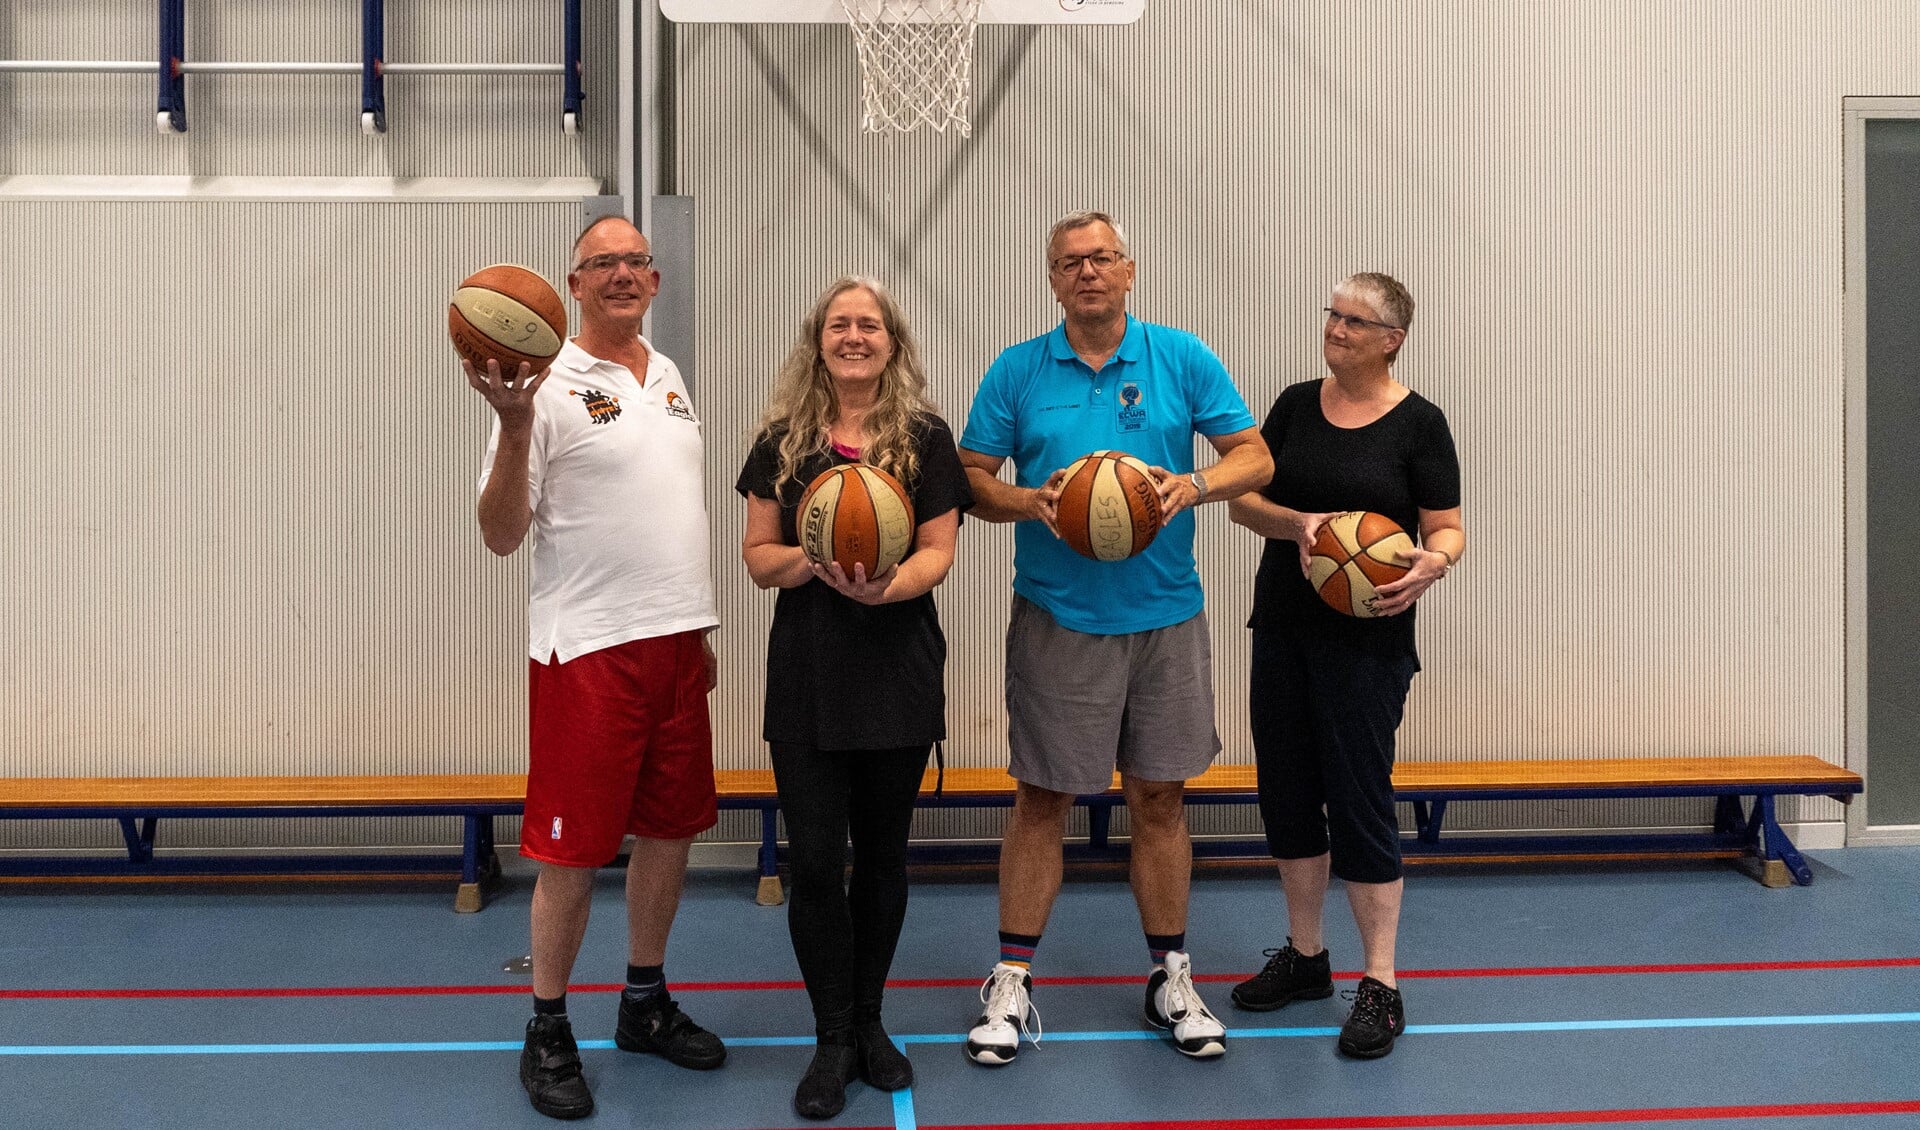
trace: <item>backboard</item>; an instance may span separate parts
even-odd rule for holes
[[[839,0],[660,0],[661,12],[675,22],[750,23],[814,23],[847,24],[847,15]],[[1143,13],[1146,0],[981,0],[978,23],[999,24],[1119,24],[1136,22]]]

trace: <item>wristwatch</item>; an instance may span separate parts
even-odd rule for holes
[[[1208,491],[1207,482],[1200,472],[1194,471],[1189,473],[1189,479],[1198,492],[1197,502],[1204,501]]]

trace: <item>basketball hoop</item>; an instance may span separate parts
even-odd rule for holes
[[[862,130],[873,133],[908,132],[924,124],[942,133],[951,125],[961,136],[969,136],[973,42],[981,0],[839,0],[854,34],[862,76]]]

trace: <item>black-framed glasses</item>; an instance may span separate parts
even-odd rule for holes
[[[1097,271],[1104,273],[1114,269],[1128,257],[1119,251],[1105,249],[1085,255],[1068,255],[1052,260],[1049,265],[1053,273],[1062,276],[1071,276],[1079,273],[1083,265],[1090,263]]]
[[[647,253],[608,253],[593,256],[582,261],[576,267],[577,272],[602,273],[611,271],[617,266],[623,264],[636,273],[647,270],[654,261],[654,257]]]
[[[1330,307],[1322,308],[1329,323],[1339,323],[1349,330],[1366,327],[1395,331],[1402,329],[1390,324],[1339,312]]]

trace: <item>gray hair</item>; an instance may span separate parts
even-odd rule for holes
[[[1391,326],[1404,332],[1409,330],[1413,321],[1415,304],[1411,294],[1403,284],[1389,274],[1374,272],[1361,272],[1349,276],[1334,287],[1334,294],[1358,299],[1368,304]],[[1397,358],[1401,347],[1396,347],[1386,358],[1389,363]]]
[[[1095,223],[1103,223],[1110,227],[1118,241],[1121,254],[1131,258],[1128,236],[1113,214],[1096,210],[1081,210],[1067,213],[1054,222],[1045,245],[1046,253],[1050,262],[1054,245],[1063,233]]]

